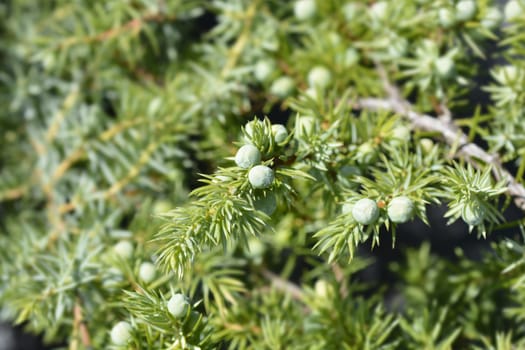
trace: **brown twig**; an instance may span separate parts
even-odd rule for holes
[[[81,37],[72,37],[64,40],[58,44],[58,48],[62,48],[81,43],[90,43],[103,42],[119,36],[124,33],[130,33],[133,35],[139,34],[143,28],[146,22],[160,22],[169,20],[173,20],[176,18],[174,15],[170,16],[158,13],[144,15],[143,17],[132,19],[122,25],[112,28],[91,36]]]
[[[46,135],[46,140],[48,144],[52,142],[55,138],[59,130],[62,121],[64,120],[68,113],[75,104],[78,98],[79,94],[79,88],[72,88],[64,100],[62,107],[58,109],[53,118],[47,130]]]
[[[82,314],[82,308],[78,297],[73,310],[74,315],[73,326],[73,338],[70,345],[70,349],[73,350],[77,349],[78,345],[78,341],[77,337],[80,337],[80,339],[84,348],[91,348],[91,341],[89,333]]]
[[[244,14],[244,18],[243,29],[241,33],[238,37],[236,41],[228,53],[228,59],[221,72],[221,77],[226,77],[230,71],[234,68],[244,48],[249,40],[250,32],[252,23],[255,16],[257,12],[258,1],[253,1],[250,5],[246,10]]]
[[[266,269],[262,269],[261,274],[267,279],[272,282],[272,285],[277,289],[284,292],[289,294],[295,299],[299,300],[303,300],[304,298],[302,289],[293,283],[289,281],[284,279],[270,271]]]
[[[343,270],[337,263],[333,263],[331,264],[332,272],[333,272],[335,277],[339,284],[340,285],[339,292],[342,298],[346,298],[348,295],[348,289],[347,280]]]
[[[257,335],[261,333],[262,329],[259,327],[255,325],[245,325],[233,323],[225,322],[223,322],[223,326],[227,329],[231,331],[238,332],[250,332]]]
[[[28,191],[29,187],[27,186],[19,186],[19,187],[8,189],[3,192],[0,192],[0,201],[9,200],[13,200],[17,199],[21,197]]]

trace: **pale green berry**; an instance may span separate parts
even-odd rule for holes
[[[493,30],[499,27],[503,20],[503,15],[500,10],[496,7],[489,7],[485,15],[481,21],[482,26],[490,30]]]
[[[290,242],[293,234],[293,230],[291,229],[290,228],[290,223],[291,219],[290,215],[288,215],[284,217],[284,221],[280,221],[282,222],[275,228],[274,242],[280,247],[288,247],[290,246]]]
[[[272,125],[272,132],[275,142],[279,144],[286,140],[288,136],[288,132],[285,126],[281,124],[276,124]]]
[[[169,201],[165,200],[158,200],[160,201],[156,201],[152,209],[153,214],[160,214],[165,213],[171,210],[172,209],[172,205]]]
[[[454,63],[453,59],[447,56],[443,56],[436,59],[435,64],[435,68],[438,74],[441,78],[447,78],[451,77],[454,71]]]
[[[388,216],[392,222],[397,223],[404,223],[408,221],[413,218],[415,208],[413,201],[409,198],[405,196],[400,196],[392,199],[388,205],[387,212]]]
[[[294,7],[294,13],[295,17],[299,20],[307,20],[313,18],[315,15],[317,10],[315,0],[299,0],[295,2]]]
[[[508,21],[512,21],[522,16],[525,12],[525,4],[523,1],[517,0],[511,0],[506,3],[506,4],[504,8],[504,12],[505,18]]]
[[[476,202],[467,204],[463,207],[462,214],[462,218],[464,222],[471,226],[473,226],[477,225],[481,223],[483,219],[483,208],[477,203]]]
[[[244,127],[244,134],[243,140],[248,144],[253,144],[252,137],[253,139],[254,134],[254,130],[256,126],[256,123],[259,127],[261,124],[260,120],[254,120],[247,122]]]
[[[131,242],[126,240],[122,240],[115,244],[113,248],[114,252],[120,257],[124,259],[128,259],[132,257],[134,248]]]
[[[277,207],[277,201],[276,196],[272,193],[267,193],[266,196],[259,198],[255,200],[254,205],[255,209],[261,211],[267,215],[270,216],[274,213]]]
[[[352,215],[356,222],[364,225],[368,225],[376,222],[379,217],[379,209],[375,201],[367,198],[363,198],[355,203],[352,209]]]
[[[318,91],[314,88],[310,87],[306,90],[305,90],[304,94],[315,100],[317,100],[319,96]]]
[[[421,48],[420,50],[427,53],[430,57],[426,58],[431,61],[436,57],[439,55],[439,48],[438,44],[434,41],[429,39],[424,39],[421,44]]]
[[[455,7],[456,11],[456,18],[460,21],[467,21],[472,19],[476,16],[477,8],[476,1],[472,0],[460,0],[456,5]]]
[[[257,147],[250,144],[248,144],[241,147],[237,152],[235,158],[235,162],[240,168],[247,169],[257,164],[261,161],[261,154]]]
[[[117,345],[122,346],[127,344],[131,337],[132,328],[130,324],[129,323],[124,321],[121,321],[116,324],[113,327],[110,333],[111,340],[113,344]]]
[[[344,62],[345,67],[350,67],[355,65],[359,60],[359,53],[353,48],[349,48],[345,51]]]
[[[432,139],[426,138],[421,138],[419,142],[422,149],[424,153],[430,153],[432,150],[434,146],[434,143]]]
[[[111,267],[106,270],[107,274],[105,278],[103,280],[103,285],[105,286],[112,287],[124,281],[124,277],[123,273],[119,268],[115,267]]]
[[[142,262],[139,268],[139,278],[143,281],[147,283],[148,283],[154,280],[156,273],[156,268],[154,264],[150,262]]]
[[[272,169],[266,166],[262,165],[257,165],[250,170],[248,174],[248,179],[253,188],[262,189],[270,187],[274,180],[274,173]]]
[[[170,299],[167,304],[168,312],[176,318],[181,318],[185,316],[190,306],[187,297],[180,293],[175,293]]]
[[[371,163],[375,160],[377,155],[375,147],[374,147],[371,143],[367,142],[362,144],[357,148],[357,153],[356,153],[358,161],[361,163]]]
[[[152,116],[156,114],[160,111],[160,109],[162,106],[163,102],[161,98],[159,97],[157,97],[150,101],[149,105],[148,103],[148,107],[147,111],[148,115]]]
[[[327,38],[328,42],[333,46],[335,47],[340,45],[342,42],[342,37],[337,32],[333,32],[333,31],[329,33],[328,32]]]
[[[520,75],[520,71],[519,70],[516,66],[511,65],[507,65],[498,69],[495,74],[495,77],[498,82],[503,85],[510,85],[518,79]]]
[[[254,74],[255,78],[259,81],[266,81],[270,77],[272,73],[275,69],[275,65],[273,61],[269,60],[260,60],[262,61],[257,62],[254,68]]]
[[[378,1],[373,4],[370,8],[370,15],[374,18],[379,20],[383,20],[387,18],[388,12],[388,3],[385,1]]]
[[[250,137],[251,137],[253,136],[253,132],[254,124],[258,122],[258,121],[253,120],[255,121],[251,121],[247,123],[246,122],[244,129],[246,134]]]
[[[318,279],[320,280],[317,280],[314,286],[315,294],[323,300],[330,298],[333,296],[334,290],[333,286],[327,281],[323,279]]]
[[[349,22],[353,21],[355,18],[358,10],[358,6],[356,3],[350,2],[351,3],[346,3],[342,8],[343,16],[344,14],[345,19]]]
[[[270,88],[270,92],[275,95],[282,98],[289,96],[293,92],[295,88],[295,84],[292,78],[285,76],[277,79],[273,82]]]
[[[395,127],[392,131],[392,140],[393,138],[395,140],[394,144],[403,143],[410,141],[411,131],[409,127],[402,125],[400,125]]]
[[[442,8],[438,10],[438,16],[439,22],[443,28],[449,28],[454,25],[456,20],[453,12],[448,8]]]
[[[255,237],[250,237],[248,240],[248,249],[247,256],[252,259],[255,263],[261,263],[265,250],[265,246],[261,240]]]
[[[331,73],[326,67],[322,66],[316,66],[309,71],[308,76],[308,82],[311,87],[317,87],[323,89],[327,87],[331,83],[332,77]]]
[[[398,37],[397,35],[390,38],[390,44],[388,47],[388,53],[391,58],[398,58],[402,57],[407,53],[408,49],[408,43],[406,39],[401,37]]]

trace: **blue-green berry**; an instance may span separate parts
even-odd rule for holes
[[[249,144],[241,147],[237,152],[235,158],[235,162],[240,168],[247,169],[257,164],[261,161],[261,154],[257,147],[253,145]]]
[[[276,124],[272,125],[272,132],[275,142],[279,144],[286,140],[288,136],[288,132],[285,126],[281,124]]]
[[[367,198],[363,198],[355,203],[352,209],[352,215],[356,222],[361,223],[359,224],[367,225],[375,223],[379,217],[379,209],[375,201]]]
[[[262,189],[270,187],[274,180],[274,173],[272,169],[266,166],[262,165],[257,165],[250,170],[248,174],[248,179],[253,188]]]
[[[473,19],[476,14],[477,10],[477,6],[476,1],[472,0],[460,0],[456,5],[455,7],[456,11],[456,18],[460,21],[467,21]]]
[[[456,19],[453,12],[448,8],[440,8],[438,12],[438,19],[441,26],[445,28],[449,28],[453,26],[455,23]]]
[[[482,26],[490,30],[493,30],[498,28],[499,27],[503,20],[503,15],[501,11],[496,7],[489,7],[487,10],[485,15],[481,21]]]
[[[512,21],[522,16],[525,12],[525,1],[515,0],[511,0],[506,3],[506,4],[504,8],[504,12],[505,18],[508,21]]]
[[[310,19],[314,17],[316,13],[316,5],[315,0],[299,0],[295,2],[294,7],[294,13],[295,17],[299,20],[306,20]]]
[[[484,213],[483,208],[479,205],[480,204],[475,202],[473,203],[469,203],[464,206],[462,210],[462,215],[461,215],[464,222],[471,226],[474,226],[480,224],[483,220]]]
[[[387,212],[388,216],[392,222],[397,223],[404,223],[408,221],[413,218],[415,207],[413,201],[409,198],[405,196],[400,196],[392,199],[388,205]]]
[[[176,318],[181,318],[185,316],[189,308],[190,307],[189,302],[186,296],[180,293],[175,293],[170,299],[167,304],[168,312]]]
[[[110,335],[110,336],[112,343],[116,345],[123,346],[127,344],[131,337],[132,328],[130,324],[129,323],[124,321],[121,321],[116,324],[115,324],[111,330]]]

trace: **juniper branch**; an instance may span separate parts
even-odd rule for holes
[[[514,197],[514,202],[521,210],[525,211],[525,188],[515,179],[511,173],[504,168],[497,157],[488,153],[483,149],[477,145],[468,141],[468,138],[455,124],[446,122],[428,115],[419,113],[414,110],[412,105],[398,94],[398,93],[390,93],[390,98],[362,98],[357,101],[357,107],[372,110],[387,110],[392,111],[407,118],[411,123],[414,128],[422,130],[436,132],[440,133],[449,145],[457,145],[457,156],[462,157],[468,160],[475,158],[480,160],[492,166],[496,177],[507,181],[508,194]]]

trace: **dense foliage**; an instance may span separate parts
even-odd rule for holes
[[[46,342],[68,349],[516,349],[525,347],[525,245],[523,233],[525,146],[525,0],[511,0],[502,5],[489,0],[405,0],[387,1],[297,0],[92,0],[10,0],[0,4],[0,316],[44,337]],[[492,246],[474,261],[459,246],[452,260],[434,254],[428,243],[409,249],[395,242],[414,221],[432,225],[428,212],[440,206],[447,207],[439,221],[460,223],[481,241],[492,239]],[[373,262],[367,251],[387,243],[399,258],[389,267],[396,284],[358,278]],[[509,218],[508,211],[520,212],[518,220]]]

